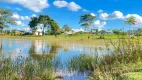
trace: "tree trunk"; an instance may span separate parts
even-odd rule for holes
[[[44,36],[44,28],[43,26],[43,31],[42,36]]]

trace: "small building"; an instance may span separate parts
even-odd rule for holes
[[[43,31],[41,30],[34,30],[33,29],[32,34],[42,36],[43,35]]]
[[[74,34],[76,33],[72,30],[68,31],[66,31],[65,34],[69,35]]]

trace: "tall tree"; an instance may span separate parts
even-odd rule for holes
[[[43,36],[44,35],[46,26],[48,28],[49,28],[51,20],[51,18],[47,15],[40,15],[38,19],[39,23],[39,24],[43,24],[43,30],[42,28],[43,32]]]
[[[63,27],[63,30],[66,31],[70,31],[71,29],[66,23]]]
[[[137,23],[134,17],[132,16],[128,17],[130,18],[126,18],[126,20],[124,22],[127,24],[132,25],[136,25]],[[132,27],[129,27],[129,31],[130,29]],[[132,34],[132,33],[131,32],[131,34]]]
[[[9,10],[4,9],[0,8],[0,29],[3,31],[4,28],[9,27],[10,24],[15,24],[15,22],[13,18],[10,16],[12,16],[12,12]]]
[[[93,22],[94,18],[95,18],[97,17],[90,14],[84,14],[80,16],[80,22],[78,23],[82,24],[80,25],[85,27],[85,32],[88,27],[89,29],[89,25],[90,27]]]
[[[56,35],[61,33],[61,30],[58,24],[56,24],[58,23],[53,20],[51,20],[50,23],[51,30],[51,34]]]
[[[31,17],[31,20],[28,25],[29,25],[32,31],[35,30],[37,30],[38,20],[38,18],[36,17]]]

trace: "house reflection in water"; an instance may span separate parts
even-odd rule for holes
[[[37,59],[46,58],[51,58],[55,56],[57,54],[61,47],[57,44],[55,43],[47,44],[46,41],[40,40],[35,40],[34,42],[33,40],[31,47],[29,51],[30,56]]]

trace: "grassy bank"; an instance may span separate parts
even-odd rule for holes
[[[118,40],[118,43],[115,43],[111,41],[110,40],[111,44],[108,44],[107,40],[106,43],[106,50],[104,55],[99,55],[102,53],[99,53],[98,49],[96,49],[96,53],[93,54],[93,56],[89,54],[82,55],[73,57],[70,61],[69,59],[69,68],[71,68],[80,71],[89,71],[90,74],[89,79],[90,80],[141,80],[142,78],[140,75],[142,75],[142,45],[140,44],[140,40],[139,38],[135,39],[127,39],[123,38]],[[108,46],[112,46],[111,48]]]
[[[0,35],[0,38],[15,38],[24,39],[39,40],[39,39],[42,40],[40,39],[45,40],[52,42],[56,42],[54,41],[59,42],[66,42],[64,41],[75,42],[84,44],[88,44],[88,43],[92,44],[96,44],[100,45],[101,44],[105,44],[104,41],[104,40],[105,39],[105,40],[109,41],[110,39],[115,42],[119,40],[119,39],[123,37],[122,35],[118,35],[108,34],[104,35],[99,35],[85,34],[76,34],[72,35],[69,37],[66,35],[62,35],[64,34],[60,35],[57,37],[56,37],[52,35],[38,36],[33,35],[21,36],[14,36],[4,35]],[[99,40],[100,36],[102,36],[105,38],[104,39],[101,39],[100,38]],[[130,37],[126,35],[125,38],[129,38]],[[142,37],[139,37],[141,40],[142,42]],[[133,38],[138,38],[136,36]],[[88,36],[90,36],[89,38],[88,40]]]

